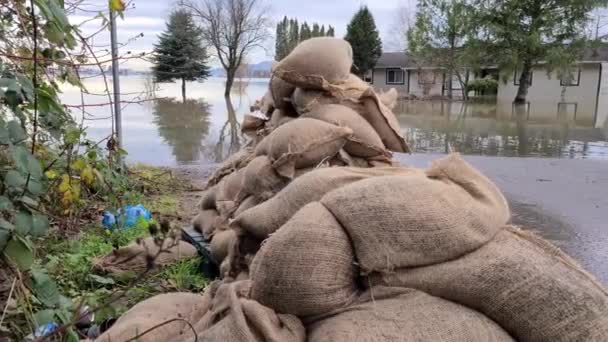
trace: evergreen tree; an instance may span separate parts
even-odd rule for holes
[[[335,36],[335,32],[334,28],[330,25],[329,25],[326,35],[326,36],[330,37],[334,37]]]
[[[363,6],[354,16],[347,27],[347,33],[345,38],[351,45],[353,49],[353,59],[354,57],[353,73],[357,74],[361,76],[366,74],[369,70],[373,68],[382,53],[382,43],[372,15],[367,6]]]
[[[289,52],[289,44],[288,33],[289,35],[288,28],[289,22],[286,16],[285,16],[282,21],[277,24],[276,34],[275,53],[275,60],[279,61],[283,59]]]
[[[206,79],[209,75],[209,68],[207,64],[208,55],[206,49],[202,44],[202,30],[196,26],[191,14],[187,11],[183,10],[175,10],[170,16],[165,31],[160,35],[158,44],[154,45],[154,62],[153,71],[156,82],[171,82],[182,79],[182,94],[183,102],[186,102],[186,81],[192,81],[202,79]]]
[[[310,27],[307,22],[304,22],[302,25],[300,35],[300,40],[303,41],[308,39],[312,37],[312,33]]]
[[[320,28],[318,24],[319,23],[313,23],[312,33],[312,37],[319,37],[320,35]]]
[[[291,52],[298,44],[300,40],[299,28],[299,24],[297,19],[293,19],[290,24],[289,33],[289,52]]]
[[[322,25],[320,31],[320,35],[321,37],[325,37],[326,36],[325,27],[326,26]]]

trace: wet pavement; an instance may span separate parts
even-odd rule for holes
[[[599,278],[602,283],[608,284],[608,161],[582,159],[522,158],[488,157],[478,156],[465,156],[466,160],[483,172],[499,186],[509,200],[513,214],[511,222],[536,232],[557,245],[580,262],[588,270]],[[426,167],[433,160],[443,156],[438,154],[397,155],[397,157],[403,164],[421,167]]]

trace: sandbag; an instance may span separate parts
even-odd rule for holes
[[[380,342],[390,341],[397,342],[437,341],[454,342],[468,341],[475,342],[500,342],[515,341],[501,327],[483,315],[469,308],[412,289],[396,288],[374,287],[362,294],[355,303],[346,308],[341,309],[339,313],[315,323],[307,325],[308,342],[349,342],[353,341]]]
[[[303,316],[319,315],[350,304],[357,296],[356,278],[358,274],[354,262],[354,255],[347,235],[331,213],[316,201],[304,207],[266,241],[254,258],[250,270],[250,276],[252,281],[251,298],[281,313]]]
[[[348,232],[363,272],[380,271],[389,272],[397,268],[435,264],[456,258],[474,250],[491,240],[511,217],[506,199],[492,182],[473,168],[458,155],[452,155],[434,162],[424,174],[416,173],[372,178],[345,186],[325,195],[321,201],[334,215]]]
[[[297,118],[294,116],[288,115],[287,111],[278,109],[273,112],[271,117],[267,125],[270,129],[271,130],[273,130],[282,125],[295,119]]]
[[[238,208],[240,196],[243,188],[244,173],[245,169],[243,168],[234,172],[221,181],[218,185],[218,189],[216,195],[216,207],[221,217],[226,218],[231,217],[232,213]]]
[[[408,153],[410,150],[402,135],[399,123],[394,114],[387,106],[385,106],[377,95],[373,90],[369,89],[362,95],[361,100],[364,106],[365,110],[359,112],[374,128],[381,138],[385,146],[390,150],[396,152]]]
[[[350,128],[340,127],[313,119],[301,118],[280,126],[260,142],[255,151],[256,156],[266,155],[272,160],[273,166],[279,175],[289,178],[293,178],[295,169],[313,167],[334,156],[345,144],[353,132]]]
[[[395,88],[391,88],[389,91],[379,94],[379,98],[380,100],[388,109],[393,110],[397,103],[399,96],[398,92]]]
[[[357,113],[350,108],[340,105],[324,105],[316,108],[303,116],[304,117],[318,119],[338,126],[347,127],[353,130],[353,134],[345,145],[344,150],[353,156],[366,158],[371,157],[383,157],[387,159],[391,156],[384,146],[381,139],[370,124]]]
[[[291,53],[273,67],[272,71],[274,75],[291,84],[299,87],[315,89],[327,89],[331,88],[331,84],[339,83],[347,79],[350,74],[350,70],[353,63],[353,52],[349,43],[343,39],[328,37],[315,37],[304,41],[297,45]]]
[[[248,196],[241,202],[237,210],[233,214],[235,217],[241,214],[241,213],[254,207],[260,203],[258,199],[254,196]]]
[[[187,323],[194,324],[202,319],[211,306],[211,298],[208,294],[202,295],[190,293],[168,293],[155,296],[139,303],[122,315],[111,328],[94,341],[101,342],[108,342],[127,341],[131,339],[142,342],[173,341],[194,338],[196,333]],[[176,320],[161,326],[161,324],[171,320]],[[156,326],[160,326],[146,333],[146,331]]]
[[[219,214],[214,208],[209,210],[204,210],[200,211],[198,215],[192,220],[192,225],[195,230],[202,234],[205,239],[207,240],[211,238],[218,224]]]
[[[296,87],[289,83],[284,81],[280,78],[272,75],[269,86],[272,96],[275,108],[280,109],[287,109],[291,107],[291,97]]]
[[[498,323],[518,341],[608,341],[608,295],[605,288],[566,255],[542,239],[513,227],[506,227],[491,241],[477,250],[452,261],[420,268],[401,269],[392,274],[370,274],[370,283],[415,288],[477,310]]]
[[[217,188],[218,187],[214,186],[210,188],[209,188],[202,193],[201,198],[198,204],[197,203],[197,208],[200,210],[207,210],[216,209],[216,194]]]
[[[246,166],[255,156],[254,153],[254,149],[249,147],[245,147],[233,154],[225,161],[223,163],[221,167],[214,172],[207,182],[205,190],[207,190],[213,187],[223,180],[223,178]],[[216,192],[217,195],[217,189]]]
[[[265,239],[284,224],[299,210],[307,204],[321,199],[326,193],[357,181],[371,177],[383,175],[398,174],[406,172],[423,172],[409,168],[376,168],[372,169],[329,167],[311,170],[297,178],[272,198],[240,214],[231,222],[231,226],[243,230],[261,240]]]
[[[246,280],[230,283],[221,284],[213,296],[210,309],[196,327],[199,332],[198,341],[205,342],[304,342],[306,338],[305,328],[296,316],[279,314],[272,310],[249,298],[248,294],[251,282]]]
[[[355,75],[351,74],[345,81],[335,85],[332,92],[323,91],[311,89],[296,88],[292,96],[292,104],[298,113],[303,114],[315,109],[317,107],[329,104],[339,104],[350,108],[359,113],[365,110],[360,98],[370,87],[367,83]]]
[[[257,136],[257,132],[262,129],[263,129],[267,120],[253,115],[245,114],[243,120],[241,124],[241,132],[245,134],[250,137],[254,137]]]
[[[218,263],[222,263],[222,261],[228,257],[230,253],[234,250],[235,243],[237,242],[237,236],[236,232],[232,229],[228,229],[224,230],[216,231],[211,240],[209,248],[213,257]]]
[[[259,109],[264,115],[268,116],[274,111],[275,107],[273,97],[270,91],[271,90],[268,90],[263,97],[259,102]]]
[[[252,160],[244,170],[244,179],[242,189],[242,195],[249,196],[253,196],[260,202],[264,201],[272,197],[284,187],[286,186],[289,180],[279,175],[272,166],[272,161],[266,156],[259,156]]]
[[[109,254],[97,259],[93,262],[95,270],[101,272],[119,276],[130,274],[135,275],[141,273],[147,269],[149,256],[155,257],[154,266],[161,266],[171,265],[181,260],[190,259],[198,255],[194,246],[186,242],[169,238],[165,239],[162,246],[163,252],[159,253],[159,247],[155,242],[153,237],[144,238],[140,243],[134,243],[114,250]]]

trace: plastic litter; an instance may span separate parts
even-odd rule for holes
[[[151,219],[151,215],[150,211],[145,208],[142,204],[137,204],[139,205],[133,206],[129,205],[119,209],[114,213],[110,211],[104,212],[102,222],[103,226],[107,229],[111,231],[120,228],[128,228],[133,227],[141,217],[148,223]]]

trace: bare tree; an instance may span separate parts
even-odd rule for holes
[[[387,41],[387,48],[393,51],[403,51],[407,50],[407,32],[415,24],[416,4],[416,0],[401,0],[399,7],[395,8],[393,21],[388,32],[389,38]]]
[[[271,36],[269,30],[271,21],[268,15],[269,11],[260,0],[183,0],[179,3],[185,8],[191,10],[194,16],[199,19],[204,31],[204,37],[215,49],[219,60],[226,72],[225,97],[229,96],[238,69],[247,54],[255,48],[263,48],[262,44]]]

